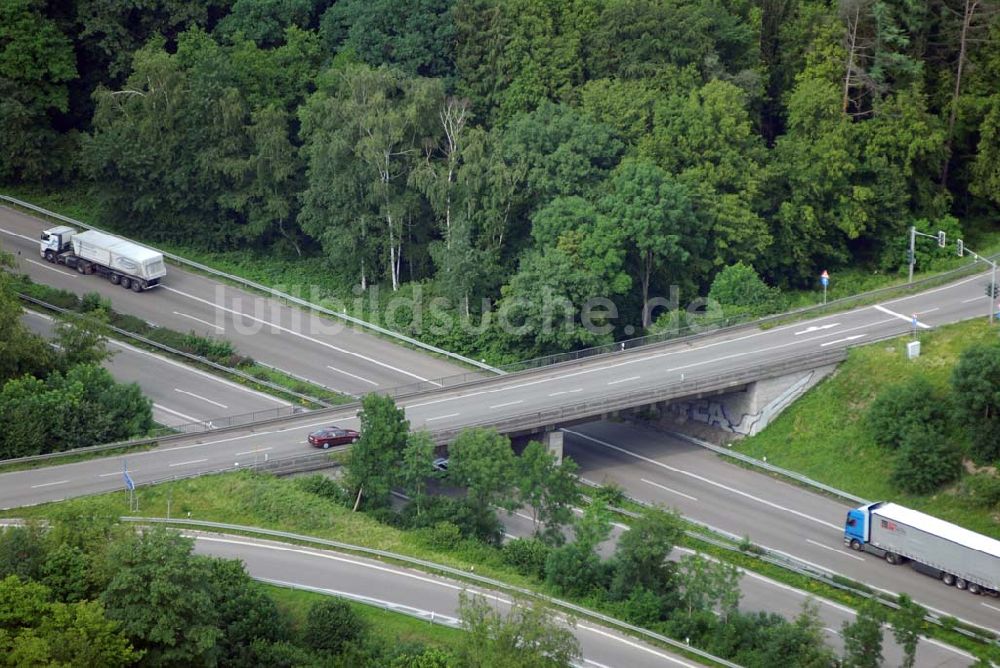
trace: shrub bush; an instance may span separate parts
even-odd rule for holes
[[[879,394],[871,404],[865,418],[868,430],[874,442],[885,447],[895,448],[901,445],[908,431],[942,432],[948,419],[948,401],[924,376],[915,376],[907,381],[891,386]]]
[[[927,494],[935,491],[943,485],[956,479],[960,476],[962,454],[960,449],[946,438],[941,432],[934,430],[911,429],[903,435],[891,474],[891,481],[902,491],[913,494]]]
[[[348,603],[340,599],[332,598],[315,603],[311,606],[303,634],[303,641],[310,649],[337,654],[344,650],[346,645],[361,639],[367,630],[367,625]]]
[[[994,474],[984,472],[964,477],[960,487],[960,498],[976,507],[989,509],[993,508],[1000,509],[1000,477]]]
[[[548,545],[534,538],[518,538],[505,543],[502,548],[502,557],[504,562],[514,567],[521,573],[530,577],[544,578],[545,564],[551,549]]]
[[[462,534],[460,528],[451,522],[447,521],[441,521],[436,523],[432,526],[420,528],[415,530],[415,534],[421,542],[430,548],[437,550],[451,550],[462,541]]]

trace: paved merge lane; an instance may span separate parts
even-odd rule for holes
[[[137,383],[145,395],[153,401],[154,418],[159,424],[176,427],[197,422],[210,422],[221,417],[271,411],[276,408],[289,408],[288,402],[240,385],[211,374],[115,340],[108,340],[108,347],[113,355],[104,365],[118,381]],[[28,310],[23,317],[25,324],[33,331],[46,337],[51,337],[53,322],[51,316]]]
[[[51,224],[0,205],[0,246],[15,254],[20,269],[34,280],[79,294],[97,292],[112,299],[115,309],[173,329],[230,339],[242,354],[344,393],[358,395],[377,390],[463,373],[466,369],[440,359],[295,308],[230,287],[172,265],[163,284],[146,293],[138,294],[114,286],[97,276],[82,276],[65,267],[49,264],[39,257],[39,234]],[[309,286],[291,286],[287,292],[301,291],[302,298],[311,299]]]
[[[202,554],[242,560],[252,576],[324,589],[333,593],[347,593],[399,604],[447,618],[457,619],[459,595],[463,590],[483,595],[502,610],[508,610],[510,602],[506,595],[414,570],[340,553],[266,541],[255,541],[237,537],[196,534],[196,551]],[[574,632],[580,643],[586,664],[596,666],[648,668],[669,666],[696,667],[696,663],[587,621],[576,623]]]

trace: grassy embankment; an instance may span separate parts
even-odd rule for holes
[[[889,500],[930,513],[982,533],[1000,538],[1000,508],[978,508],[963,499],[957,483],[925,496],[908,495],[897,490],[889,480],[894,453],[874,443],[863,419],[870,402],[885,388],[921,374],[938,388],[947,390],[951,372],[962,351],[974,342],[996,339],[1000,326],[989,327],[983,318],[920,333],[922,352],[917,360],[907,360],[905,354],[906,337],[853,349],[835,374],[814,388],[790,407],[760,434],[735,443],[734,449],[759,459],[766,456],[768,463],[801,473],[821,482],[870,500]],[[951,438],[964,445],[965,437],[957,424]]]

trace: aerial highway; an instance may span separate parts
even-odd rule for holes
[[[942,584],[905,566],[892,566],[870,554],[858,553],[845,546],[842,540],[846,511],[857,504],[841,501],[777,479],[768,474],[745,468],[680,439],[641,425],[602,422],[576,426],[565,431],[564,452],[579,464],[581,477],[601,483],[613,481],[619,484],[634,498],[675,508],[685,516],[736,536],[748,536],[754,543],[804,561],[816,569],[840,574],[894,593],[907,593],[931,611],[956,616],[1000,634],[1000,599],[975,595]]]
[[[0,248],[14,254],[19,270],[38,282],[79,294],[97,292],[111,299],[115,309],[182,332],[191,331],[232,341],[242,354],[336,391],[356,395],[409,383],[452,375],[467,371],[460,366],[319,316],[221,283],[171,265],[163,284],[143,294],[127,291],[95,276],[82,276],[67,267],[47,263],[39,256],[39,234],[53,224],[0,205]],[[309,298],[308,286],[301,286],[304,298]]]
[[[113,356],[103,365],[121,382],[136,382],[153,404],[153,415],[157,423],[173,428],[200,427],[222,417],[257,413],[263,415],[293,412],[289,402],[238,384],[167,358],[113,339],[108,341],[108,348]],[[26,325],[33,331],[47,337],[51,336],[54,323],[50,316],[27,309],[23,318]]]

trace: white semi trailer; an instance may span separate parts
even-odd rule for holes
[[[45,230],[41,235],[40,248],[41,256],[50,262],[62,264],[75,269],[82,274],[98,274],[109,279],[111,283],[138,292],[157,286],[166,274],[166,267],[161,253],[116,236],[93,230],[80,232],[66,225]]]
[[[940,579],[946,584],[975,593],[997,595],[1000,590],[1000,541],[977,533],[935,517],[891,503],[879,502],[865,505],[848,512],[845,528],[844,542],[856,550],[869,552],[883,558],[890,564],[909,562],[917,570]]]

